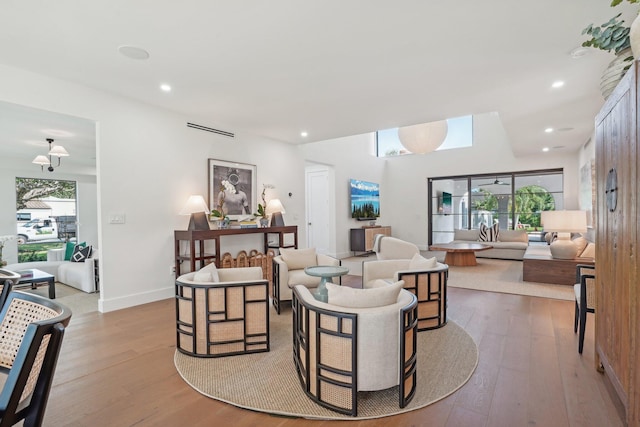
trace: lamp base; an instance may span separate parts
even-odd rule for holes
[[[552,258],[559,259],[572,259],[576,258],[577,254],[577,247],[572,240],[558,239],[551,243],[550,248]]]
[[[274,212],[271,217],[271,227],[274,227],[285,226],[283,218],[282,213],[278,212]]]
[[[207,220],[207,215],[203,212],[197,212],[191,214],[190,220],[188,228],[189,231],[195,231],[210,230],[209,224]]]

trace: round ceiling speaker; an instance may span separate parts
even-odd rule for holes
[[[398,128],[398,136],[402,145],[412,153],[418,154],[422,154],[434,151],[441,146],[447,135],[448,129],[447,120],[433,122]]]

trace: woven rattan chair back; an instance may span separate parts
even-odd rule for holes
[[[0,314],[0,366],[7,375],[0,397],[0,427],[12,425],[23,419],[25,426],[37,426],[41,425],[65,328],[68,324],[71,316],[70,310],[62,305],[35,295],[18,292],[11,292]]]

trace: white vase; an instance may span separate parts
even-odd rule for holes
[[[617,54],[614,60],[610,62],[608,67],[604,72],[601,78],[600,89],[604,98],[607,99],[611,93],[615,88],[625,73],[625,67],[630,66],[632,61],[625,61],[625,59],[633,55],[631,49],[627,48]]]
[[[634,59],[635,58],[639,58],[640,52],[640,14],[631,24],[629,36],[630,38],[630,44]]]

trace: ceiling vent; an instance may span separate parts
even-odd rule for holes
[[[234,133],[229,132],[204,126],[188,122],[186,127],[188,127],[217,134],[228,137],[233,138],[235,137]]]

